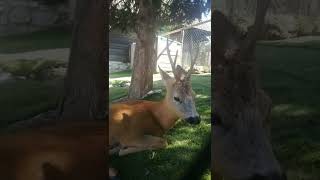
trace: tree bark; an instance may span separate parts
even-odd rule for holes
[[[106,3],[104,0],[78,0],[76,6],[75,19],[73,29],[73,37],[71,51],[65,83],[65,91],[60,110],[60,120],[77,121],[85,121],[101,119],[104,120],[107,110],[106,98],[107,98],[107,75],[106,47],[105,47],[107,38],[106,36],[107,32],[105,23],[107,18]]]
[[[155,21],[154,14],[152,6],[152,1],[142,0],[138,1],[139,10],[137,22],[136,27],[137,41],[135,51],[134,61],[133,66],[133,70],[129,92],[128,97],[131,99],[139,99],[149,92],[153,87],[153,74],[154,64],[156,56],[155,51]]]
[[[69,21],[72,23],[74,21],[75,17],[75,12],[76,4],[77,0],[70,0],[68,1],[69,5]]]

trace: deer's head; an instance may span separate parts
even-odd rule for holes
[[[191,74],[194,65],[195,59],[192,61],[190,71],[185,71],[180,65],[176,66],[176,61],[178,56],[178,52],[177,50],[174,62],[172,60],[168,46],[167,47],[167,51],[171,65],[174,78],[169,75],[159,67],[160,73],[165,86],[167,91],[166,100],[168,104],[173,111],[175,111],[178,116],[183,119],[187,122],[191,124],[199,124],[201,120],[195,106],[195,95],[191,85]]]

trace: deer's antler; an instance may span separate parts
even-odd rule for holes
[[[249,60],[251,58],[244,58],[253,51],[252,50],[256,45],[257,39],[263,28],[264,22],[265,24],[265,19],[266,13],[268,9],[270,2],[270,0],[259,0],[258,2],[257,0],[256,16],[255,21],[252,28],[248,31],[248,34],[243,48],[241,49],[240,56],[241,59],[247,59]]]
[[[178,79],[178,75],[176,69],[176,65],[178,54],[178,49],[176,52],[175,58],[173,62],[170,52],[169,46],[170,46],[168,41],[168,37],[167,39],[167,46],[166,44],[167,54],[171,65],[172,71],[173,73],[175,78]]]
[[[191,42],[190,40],[191,44],[189,46],[190,55],[191,61],[191,65],[189,70],[187,74],[187,76],[188,80],[191,76],[195,63],[198,57],[200,47],[198,46],[196,49],[196,53],[194,57],[193,56],[193,43],[192,45],[193,41],[192,42],[193,38],[191,35]]]

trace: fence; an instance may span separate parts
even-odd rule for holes
[[[191,66],[191,61],[195,59],[195,64],[194,68],[199,72],[211,72],[211,20],[207,20],[202,22],[181,28],[158,36],[157,51],[157,65],[160,65],[161,68],[167,71],[171,71],[171,67],[167,52],[167,42],[168,40],[169,50],[173,60],[174,59],[177,51],[178,51],[177,63],[186,69]]]

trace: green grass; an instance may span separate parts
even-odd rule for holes
[[[131,70],[127,70],[118,72],[111,73],[109,74],[109,78],[115,78],[126,77],[130,77],[132,72]]]
[[[192,78],[192,86],[197,95],[196,102],[197,109],[202,118],[201,124],[197,126],[190,125],[182,121],[178,121],[175,127],[168,132],[165,137],[168,141],[169,145],[166,149],[162,150],[149,151],[133,154],[123,157],[112,157],[112,165],[113,166],[120,171],[122,179],[153,179],[157,180],[170,179],[177,179],[182,176],[188,168],[194,158],[205,144],[211,129],[210,127],[211,97],[210,85],[211,79],[210,75],[203,76],[199,75],[194,75]],[[128,89],[124,88],[121,93],[119,88],[110,88],[109,94],[110,100],[126,95]],[[162,99],[165,96],[164,91],[160,94],[155,94],[147,98],[149,100],[153,100],[157,101]],[[154,84],[154,89],[164,89],[162,82],[156,81]],[[203,175],[203,179],[211,179],[209,170]]]
[[[6,127],[10,123],[20,121],[46,111],[50,108],[55,107],[58,99],[59,92],[57,84],[61,85],[61,81],[42,82],[30,80],[16,80],[14,81],[4,82],[0,84],[0,115],[1,113],[0,127],[2,128]]]
[[[283,167],[287,172],[289,180],[320,180],[320,98],[319,94],[320,90],[320,51],[315,49],[297,48],[291,47],[263,46],[259,45],[257,49],[257,57],[259,61],[261,82],[264,88],[273,99],[272,122],[272,142],[277,157]]]
[[[66,68],[67,64],[63,61],[53,60],[38,59],[28,60],[18,59],[16,60],[0,60],[0,69],[5,72],[9,73],[15,77],[19,76],[23,76],[28,78],[29,79],[33,79],[42,80],[46,78],[50,78],[50,73],[52,69],[61,67]]]
[[[70,47],[71,39],[71,32],[67,32],[66,30],[58,29],[51,29],[49,30],[41,31],[30,33],[17,35],[13,35],[4,37],[0,37],[0,53],[16,53],[37,50],[51,49],[60,48],[66,48]]]
[[[61,92],[58,88],[62,86],[62,81],[60,77],[50,81],[43,79],[42,72],[46,71],[50,67],[57,66],[55,65],[61,63],[57,61],[37,60],[30,60],[26,61],[22,60],[15,60],[11,61],[0,61],[0,68],[5,71],[10,73],[15,76],[26,76],[30,79],[24,80],[18,80],[18,79],[2,82],[0,84],[0,128],[4,128],[10,124],[19,121],[24,120],[31,117],[39,114],[46,111],[51,108],[55,107],[58,100],[59,93]],[[29,75],[35,75],[35,78],[30,78]]]
[[[128,91],[128,88],[116,87],[112,87],[114,88],[109,88],[109,102],[111,102],[115,100],[119,99],[127,95]]]
[[[258,42],[258,44],[268,46],[285,47],[301,48],[312,49],[320,49],[320,41],[318,40],[311,40],[313,41],[299,42],[294,42],[278,41],[274,41]]]

